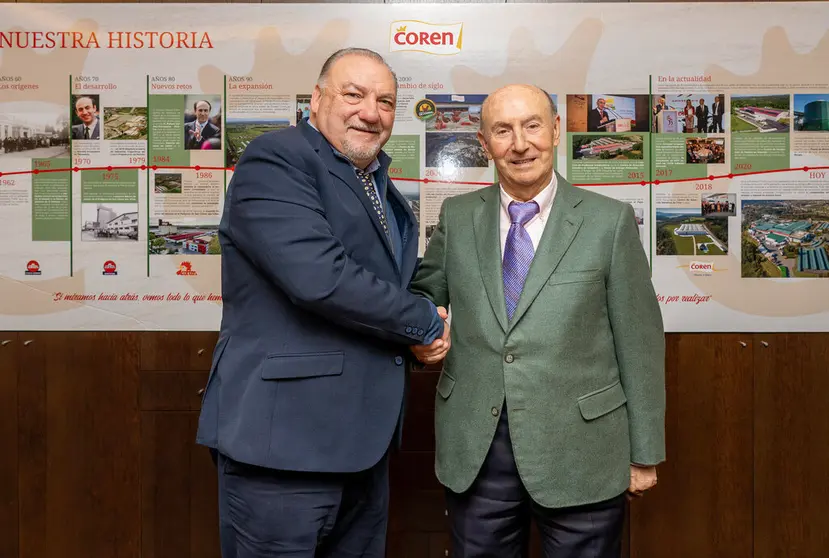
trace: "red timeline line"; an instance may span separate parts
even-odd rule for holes
[[[6,177],[33,174],[65,172],[131,170],[164,170],[229,171],[233,172],[236,167],[194,166],[175,166],[141,165],[136,166],[77,167],[50,169],[37,169],[24,171],[0,172],[0,177]],[[711,175],[707,177],[660,180],[633,182],[599,183],[584,183],[576,185],[582,187],[625,186],[637,185],[646,186],[650,184],[657,186],[669,184],[707,180],[711,181],[756,175],[800,171],[805,172],[829,169],[829,166],[823,166],[811,167],[806,166],[794,168],[767,170],[741,173],[731,173],[724,175]],[[395,177],[392,181],[402,181],[441,184],[450,184],[484,186],[493,185],[488,182],[460,181],[424,178],[409,178]]]

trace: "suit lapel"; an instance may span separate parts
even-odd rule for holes
[[[507,314],[503,289],[502,260],[499,222],[500,224],[500,211],[499,186],[493,186],[480,191],[482,202],[476,207],[473,217],[473,224],[477,253],[481,274],[490,304],[502,328],[506,333],[508,326]]]
[[[346,184],[354,193],[363,206],[374,227],[375,230],[386,249],[390,258],[394,261],[393,249],[376,212],[362,185],[350,164],[334,155],[333,151],[329,148],[324,147],[320,151],[328,168],[329,172]]]
[[[351,189],[363,206],[390,258],[395,262],[392,246],[384,230],[377,214],[363,187],[350,164],[334,154],[330,145],[322,140],[322,135],[303,120],[298,126],[303,134],[317,150],[330,173],[339,179]]]
[[[551,211],[528,274],[519,302],[509,326],[511,330],[531,305],[571,245],[583,221],[583,217],[574,210],[582,198],[578,190],[557,174],[557,190]]]
[[[400,258],[401,264],[401,287],[407,287],[412,277],[416,263],[418,246],[415,228],[417,225],[417,220],[406,199],[397,189],[394,185],[391,180],[388,180],[387,195],[390,199],[392,207],[396,206],[400,207],[404,214],[404,221],[399,231],[401,236],[403,253]],[[395,215],[391,215],[390,218],[395,218]]]

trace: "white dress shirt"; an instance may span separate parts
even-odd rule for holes
[[[550,183],[536,195],[533,199],[539,206],[539,212],[523,226],[531,238],[534,249],[536,251],[550,214],[557,187],[557,180],[554,172]],[[507,236],[511,223],[511,219],[509,215],[508,208],[510,202],[520,200],[514,200],[503,188],[503,186],[499,186],[500,190],[501,205],[500,220],[500,231],[501,253],[503,256]]]

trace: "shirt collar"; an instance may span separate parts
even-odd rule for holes
[[[549,184],[542,189],[532,200],[538,204],[539,208],[539,215],[544,215],[546,210],[552,203],[557,187],[557,178],[554,170]],[[511,201],[516,201],[504,189],[502,185],[499,184],[501,204],[503,211],[508,212],[508,207]]]
[[[365,172],[372,174],[378,170],[381,166],[379,160],[376,158],[366,167]],[[332,152],[338,157],[344,160],[350,164],[354,170],[362,170],[355,166],[351,160],[331,145]],[[319,132],[318,128],[311,123],[309,118],[305,120],[313,129]]]

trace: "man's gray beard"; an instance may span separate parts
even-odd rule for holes
[[[372,160],[376,157],[380,150],[379,142],[372,146],[360,147],[352,145],[348,140],[344,140],[342,145],[343,145],[344,154],[353,161],[364,160]]]

